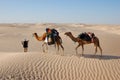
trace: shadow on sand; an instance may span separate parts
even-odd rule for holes
[[[91,58],[103,60],[118,59],[120,59],[120,56],[107,55],[101,55],[103,56],[99,55],[95,55],[89,54],[84,54],[82,57],[87,58]],[[80,57],[82,56],[78,56]]]

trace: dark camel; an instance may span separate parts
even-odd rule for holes
[[[74,49],[76,49],[76,55],[78,52],[77,51],[78,47],[82,46],[82,54],[83,56],[84,48],[84,44],[89,44],[94,43],[95,47],[95,55],[97,52],[97,46],[100,50],[101,54],[102,57],[102,48],[100,46],[99,40],[96,36],[93,38],[93,42],[89,41],[85,41],[77,37],[74,37],[71,32],[66,32],[65,35],[69,36],[72,41],[77,42],[78,42],[78,46]]]
[[[48,50],[48,43],[45,42],[46,34],[45,32],[42,36],[39,37],[37,34],[38,33],[33,33],[33,36],[39,41],[44,41],[43,45],[42,43],[43,51],[44,52],[45,52],[44,45],[46,45],[46,49]],[[55,44],[54,44],[56,48],[56,44],[57,46],[58,51],[59,51],[59,47],[60,45],[62,49],[64,52],[64,47],[62,45],[62,40],[60,36],[58,37],[60,38],[56,38]],[[51,45],[52,45],[52,44],[51,43]]]

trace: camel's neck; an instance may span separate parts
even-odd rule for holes
[[[68,36],[70,37],[72,41],[77,42],[77,38],[75,38],[72,34]]]
[[[39,37],[36,33],[35,36],[35,38],[39,41],[43,41],[43,37]]]

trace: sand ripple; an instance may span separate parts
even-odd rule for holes
[[[120,57],[112,56],[104,56],[101,58],[98,56],[94,57],[90,55],[86,55],[82,57],[74,56],[63,56],[51,54],[35,53],[26,53],[28,54],[22,53],[12,53],[10,54],[4,54],[7,56],[2,56],[5,58],[1,58],[0,61],[0,79],[5,80],[119,80],[120,78]]]

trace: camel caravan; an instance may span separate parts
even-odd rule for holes
[[[59,48],[60,46],[64,53],[64,48],[62,44],[62,39],[59,35],[59,32],[55,29],[46,28],[46,32],[41,36],[37,36],[39,35],[37,33],[33,33],[33,36],[39,41],[43,41],[42,48],[43,48],[43,52],[47,52],[48,50],[48,46],[50,45],[54,45],[56,49],[56,45],[57,47],[57,51],[59,51]],[[102,57],[102,49],[100,45],[99,39],[95,36],[95,34],[91,32],[87,32],[81,33],[77,36],[79,37],[74,37],[71,32],[65,32],[66,37],[67,36],[73,41],[78,43],[77,47],[75,48],[76,52],[77,55],[78,53],[77,49],[81,46],[82,48],[82,56],[84,53],[84,46],[85,44],[89,44],[93,43],[95,47],[95,55],[97,52],[97,48],[99,48],[101,55]]]

